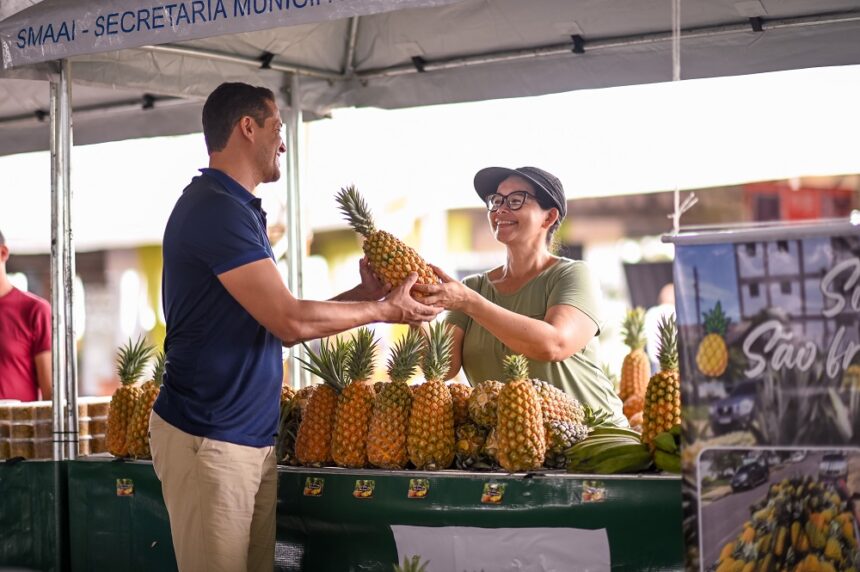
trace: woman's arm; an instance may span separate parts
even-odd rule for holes
[[[557,305],[549,308],[543,320],[536,319],[506,310],[478,295],[463,310],[510,349],[531,359],[541,361],[561,361],[582,350],[597,333],[597,326],[591,318],[573,306]]]
[[[542,320],[528,317],[505,309],[493,303],[434,266],[434,270],[443,282],[438,285],[415,285],[415,290],[426,295],[424,303],[464,312],[477,322],[513,351],[522,354],[531,359],[542,361],[561,361],[582,350],[598,331],[597,324],[581,310],[566,304],[560,304],[550,307]]]

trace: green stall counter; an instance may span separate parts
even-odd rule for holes
[[[68,547],[65,541],[67,518],[65,511],[66,468],[65,464],[48,461],[14,461],[0,461],[0,569],[7,568],[18,570],[35,570],[47,572],[58,572],[68,570]]]
[[[413,472],[279,467],[279,479],[276,558],[280,571],[389,571],[398,554],[391,525],[437,527],[605,529],[609,542],[612,570],[683,570],[684,545],[681,530],[681,490],[679,477],[657,475],[615,476],[570,475],[560,472],[519,475],[451,471],[435,472]]]
[[[68,462],[68,502],[71,569],[76,572],[147,572],[154,571],[165,572],[176,571],[176,566],[167,512],[162,499],[160,484],[149,461],[119,461],[107,456],[94,456]]]
[[[282,572],[304,572],[389,571],[398,554],[391,526],[445,527],[606,529],[613,570],[639,570],[658,571],[683,569],[680,479],[658,475],[595,477],[553,472],[526,476],[496,473],[387,471],[279,467],[275,570]],[[71,571],[176,571],[167,515],[160,492],[160,484],[149,461],[121,462],[98,456],[68,462],[68,506]]]

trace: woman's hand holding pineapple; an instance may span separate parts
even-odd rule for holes
[[[458,280],[448,275],[436,265],[428,264],[441,280],[439,284],[418,284],[414,285],[414,291],[424,296],[422,302],[428,305],[435,306],[451,310],[467,311],[468,304],[478,294]]]

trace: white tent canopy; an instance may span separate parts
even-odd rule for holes
[[[49,95],[43,83],[32,80],[48,78],[55,68],[45,61],[69,57],[73,67],[76,144],[198,131],[201,100],[223,80],[269,85],[289,106],[289,75],[301,75],[301,107],[306,116],[323,115],[336,107],[371,106],[390,108],[545,94],[584,89],[671,80],[671,3],[667,0],[530,0],[350,0],[245,0],[157,3],[123,0],[100,2],[23,0],[4,4],[0,17],[0,48],[3,66],[0,96],[0,155],[47,148],[48,131],[44,121]],[[860,8],[855,0],[681,0],[683,78],[701,78],[821,66],[860,63]],[[205,5],[208,11],[192,22],[189,13]],[[212,19],[212,7],[222,4],[225,16]]]

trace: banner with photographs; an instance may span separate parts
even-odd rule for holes
[[[778,230],[715,235],[713,242],[677,240],[674,270],[683,403],[684,529],[688,552],[688,569],[705,571],[860,570],[858,519],[860,515],[860,356],[860,229],[841,224],[807,233],[786,232],[782,239]]]

